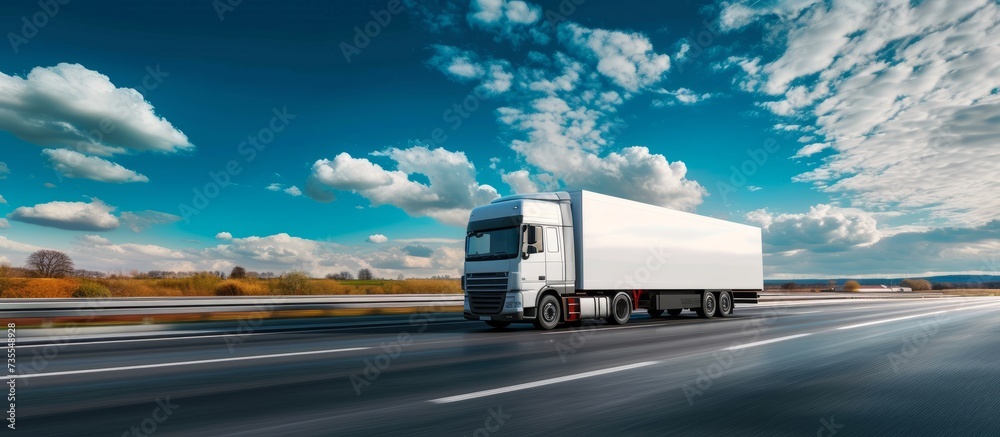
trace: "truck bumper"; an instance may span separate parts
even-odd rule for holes
[[[488,320],[515,322],[531,320],[534,318],[525,318],[522,296],[522,292],[518,291],[511,291],[506,293],[504,301],[504,305],[500,312],[496,314],[482,314],[474,313],[470,308],[468,295],[466,293],[463,314],[465,319],[470,320],[490,321]]]

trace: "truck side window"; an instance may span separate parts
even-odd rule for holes
[[[546,227],[546,240],[548,240],[548,251],[551,253],[555,253],[559,252],[559,247],[560,247],[558,235],[557,228],[553,227]]]
[[[534,253],[543,253],[543,226],[536,226],[528,225],[526,227],[525,238],[524,242],[526,247],[534,247],[536,251]]]

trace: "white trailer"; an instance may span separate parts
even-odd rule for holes
[[[736,303],[756,303],[763,286],[761,236],[759,228],[586,191],[510,195],[473,210],[468,227],[463,288],[465,292],[465,318],[485,321],[493,327],[504,327],[513,322],[530,321],[543,330],[587,319],[604,319],[613,324],[625,324],[635,309],[646,308],[651,316],[679,315],[684,308],[696,311],[701,317],[730,316]]]

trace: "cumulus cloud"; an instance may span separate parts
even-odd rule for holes
[[[475,53],[471,51],[464,51],[453,46],[439,45],[433,45],[435,53],[428,62],[429,65],[439,70],[448,77],[459,82],[477,81],[479,90],[486,96],[496,95],[508,91],[511,87],[514,75],[509,71],[511,67],[508,61],[493,59],[482,59]]]
[[[108,239],[97,235],[86,235],[78,237],[77,241],[78,251],[81,247],[86,255],[96,255],[116,257],[119,260],[135,260],[140,257],[148,259],[181,259],[185,257],[184,253],[161,246],[148,244],[136,244],[132,243],[114,244]]]
[[[569,46],[581,52],[597,63],[596,68],[599,73],[610,79],[617,85],[632,92],[660,81],[670,66],[669,56],[656,53],[647,37],[641,34],[587,28],[571,22],[561,27],[560,38]]]
[[[1,195],[0,196],[0,204],[7,204],[7,200]]]
[[[228,232],[220,232],[216,234],[215,238],[221,240],[229,240],[233,239],[232,233]]]
[[[7,219],[1,218],[0,219],[0,229],[4,229],[9,228],[9,223]]]
[[[434,252],[433,248],[419,244],[409,244],[402,247],[401,250],[410,256],[417,257],[426,258],[430,258]]]
[[[475,167],[462,152],[453,152],[440,148],[433,150],[423,146],[415,146],[407,149],[392,149],[372,154],[377,157],[385,157],[395,162],[396,170],[386,170],[364,158],[354,158],[346,153],[341,153],[332,161],[324,159],[315,162],[306,187],[306,193],[315,200],[330,201],[334,199],[334,191],[353,191],[368,199],[373,206],[392,205],[402,209],[412,216],[428,216],[447,224],[464,225],[473,207],[487,203],[499,195],[493,187],[479,184],[475,179],[476,173]],[[425,184],[411,180],[413,173],[425,176],[429,183]]]
[[[830,252],[841,251],[858,246],[869,246],[879,241],[881,234],[877,228],[877,220],[870,214],[857,209],[843,208],[822,204],[811,207],[807,213],[797,214],[772,214],[763,209],[753,211],[747,214],[747,220],[762,227],[764,244],[770,248],[769,252],[794,251],[804,249],[816,252]]]
[[[730,30],[759,22],[784,48],[776,58],[762,61],[758,75],[762,106],[775,114],[813,122],[818,141],[801,149],[795,156],[803,159],[826,149],[830,151],[814,169],[795,178],[830,193],[850,195],[852,204],[875,211],[929,212],[936,223],[973,226],[993,220],[1000,209],[1000,183],[992,166],[982,164],[1000,162],[996,139],[1000,133],[1000,99],[995,78],[1000,65],[1000,40],[992,37],[1000,21],[1000,5],[993,1],[979,0],[955,3],[935,1],[917,2],[898,0],[875,3],[860,1],[824,2],[818,0],[787,2],[749,7],[731,4],[724,9],[719,23]]]
[[[106,231],[115,229],[119,227],[119,219],[112,214],[115,208],[107,205],[98,199],[92,199],[90,203],[80,202],[66,202],[58,201],[41,204],[30,207],[19,207],[7,216],[11,220],[68,230],[91,231]]]
[[[10,172],[8,165],[4,162],[0,162],[0,180],[7,179],[8,175]]]
[[[384,243],[388,241],[388,239],[385,235],[379,234],[373,234],[373,235],[368,236],[367,241],[371,243]]]
[[[470,26],[484,29],[497,35],[497,39],[509,41],[516,45],[526,40],[532,40],[539,44],[545,44],[549,41],[549,37],[534,26],[542,20],[542,10],[540,6],[517,0],[472,0],[467,18]]]
[[[169,122],[155,113],[153,108],[138,91],[130,88],[118,88],[106,76],[77,64],[61,63],[53,67],[36,67],[24,78],[0,73],[0,89],[4,89],[4,98],[0,103],[0,128],[26,141],[48,147],[57,146],[95,155],[107,156],[128,151],[145,151],[172,152],[193,148],[186,136]]]
[[[118,219],[134,232],[138,233],[154,225],[165,224],[180,221],[182,218],[176,215],[150,210],[133,212],[129,211],[120,214]]]
[[[48,157],[53,168],[65,177],[90,179],[95,181],[115,183],[148,182],[149,180],[146,176],[139,174],[120,165],[98,157],[84,155],[78,152],[66,149],[45,149],[42,153]]]

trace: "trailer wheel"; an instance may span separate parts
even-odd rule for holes
[[[667,314],[671,316],[677,316],[681,314],[683,310],[678,308],[679,309],[669,309],[667,310]]]
[[[664,311],[665,310],[659,309],[648,309],[647,312],[651,317],[659,317],[663,315]]]
[[[559,300],[551,295],[545,295],[539,303],[538,315],[534,323],[536,328],[544,330],[550,330],[556,327],[559,323],[561,311]]]
[[[731,295],[728,291],[720,292],[718,299],[718,307],[716,316],[721,317],[728,317],[732,314],[733,310],[733,304]]]
[[[713,317],[716,313],[717,309],[717,300],[714,294],[711,292],[705,291],[702,297],[702,303],[701,307],[696,309],[698,316],[702,318],[709,318]]]
[[[632,303],[627,293],[619,292],[612,298],[611,305],[611,315],[605,319],[609,324],[620,325],[624,325],[629,321],[632,310]]]
[[[511,323],[512,322],[502,321],[489,320],[485,322],[489,327],[500,329],[508,327]]]

